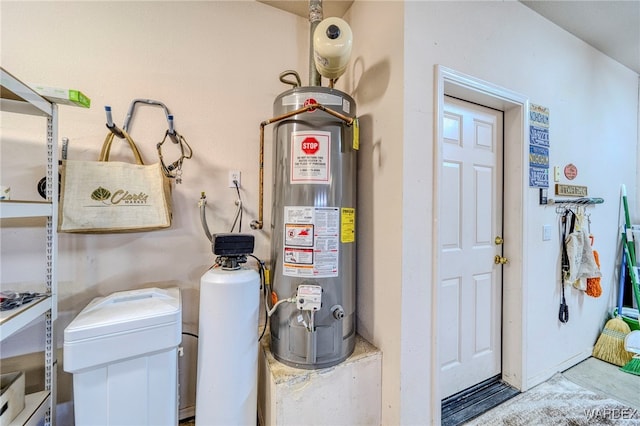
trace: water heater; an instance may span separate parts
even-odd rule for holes
[[[274,116],[288,118],[277,121],[273,131],[273,176],[271,239],[272,302],[282,299],[290,299],[275,310],[270,318],[271,350],[276,359],[288,365],[307,369],[324,368],[340,363],[352,353],[355,343],[356,241],[355,226],[356,204],[357,138],[354,127],[345,122],[344,117],[352,118],[356,117],[356,104],[352,98],[339,90],[317,86],[293,88],[279,95],[274,102]],[[293,111],[320,104],[323,108],[311,108],[297,114],[289,116]]]

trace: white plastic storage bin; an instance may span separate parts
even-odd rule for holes
[[[64,370],[73,375],[75,426],[97,425],[104,426],[149,426],[176,425],[178,421],[178,411],[177,354],[182,332],[180,291],[176,288],[166,289],[151,288],[113,293],[109,296],[95,299],[80,312],[64,331]]]
[[[15,418],[25,407],[25,377],[24,373],[20,371],[0,375],[0,426],[5,426],[10,424]]]

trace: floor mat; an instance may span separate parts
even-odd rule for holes
[[[466,423],[465,426],[525,426],[533,425],[542,426],[558,426],[562,425],[581,426],[603,425],[630,426],[640,425],[640,410],[632,408],[606,396],[592,392],[566,379],[562,374],[558,373],[547,381],[523,393],[478,417]],[[630,390],[631,393],[638,390]]]

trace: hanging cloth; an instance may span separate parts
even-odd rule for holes
[[[595,260],[587,231],[582,224],[582,215],[575,215],[572,211],[573,216],[570,231],[564,242],[566,249],[566,253],[568,265],[568,271],[565,271],[565,284],[570,284],[583,291],[587,289],[586,282],[587,278],[601,277],[601,273]]]
[[[586,279],[587,285],[586,294],[592,297],[596,298],[601,296],[602,292],[601,283],[600,285],[601,277],[590,277]],[[593,249],[594,260],[598,267],[600,267],[599,255],[597,251]]]

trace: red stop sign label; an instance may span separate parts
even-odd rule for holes
[[[307,137],[302,141],[301,146],[301,148],[304,153],[308,155],[312,155],[316,153],[319,149],[319,145],[320,145],[316,138],[312,137]]]

